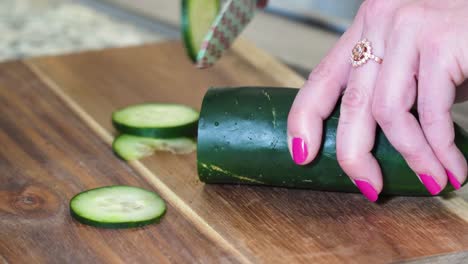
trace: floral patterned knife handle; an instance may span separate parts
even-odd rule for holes
[[[228,0],[223,6],[219,15],[215,19],[211,28],[205,37],[200,51],[198,52],[197,59],[197,67],[202,68],[206,68],[212,66],[221,56],[224,51],[228,49],[237,37],[254,17],[256,7],[262,8],[266,6],[268,0]]]

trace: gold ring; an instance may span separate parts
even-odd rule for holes
[[[373,60],[378,63],[381,64],[383,60],[383,59],[377,56],[376,56],[372,53],[372,49],[371,42],[366,39],[363,39],[356,44],[352,50],[351,58],[352,66],[354,67],[358,67],[364,64],[369,60]]]

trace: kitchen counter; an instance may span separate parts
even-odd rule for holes
[[[142,44],[166,39],[161,34],[136,26],[131,23],[117,19],[111,15],[101,12],[81,1],[51,0],[2,0],[0,4],[0,33],[2,37],[0,43],[0,61],[47,55],[54,55],[81,51]]]

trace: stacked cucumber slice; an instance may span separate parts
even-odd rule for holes
[[[155,104],[143,104],[130,106],[114,112],[112,116],[112,122],[115,128],[121,133],[113,142],[113,151],[124,160],[135,160],[150,155],[155,151],[168,151],[178,154],[190,153],[196,149],[195,137],[198,123],[199,113],[193,109],[183,105],[171,104]],[[82,192],[73,197],[70,202],[70,210],[72,217],[81,223],[97,227],[110,228],[125,228],[142,226],[159,221],[166,211],[166,206],[163,200],[155,193],[137,187],[125,186],[108,186]]]
[[[193,152],[196,148],[196,144],[193,138],[176,138],[162,139],[142,137],[125,134],[121,134],[113,141],[113,149],[116,154],[123,159],[128,161],[133,160],[137,160],[152,155],[156,151],[168,151],[175,154],[185,154]]]
[[[154,104],[143,104],[130,106],[117,111],[113,113],[112,118],[113,125],[119,132],[143,137],[164,138],[193,137],[196,133],[197,129],[197,124],[199,113],[193,109],[183,105],[171,104]]]
[[[113,149],[116,154],[123,159],[128,161],[142,158],[151,155],[156,151],[169,151],[176,154],[182,154],[189,153],[195,150],[196,146],[194,139],[196,135],[198,123],[199,113],[195,110],[187,106],[175,104],[154,104],[145,104],[133,105],[119,110],[113,113],[112,118],[112,122],[114,126],[121,134],[113,141]]]

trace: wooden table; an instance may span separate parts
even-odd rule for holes
[[[359,194],[344,194],[262,187],[205,185],[197,180],[195,154],[182,156],[160,153],[139,162],[125,163],[114,156],[110,146],[114,132],[109,117],[113,110],[131,104],[150,101],[183,103],[199,108],[204,92],[211,86],[259,85],[300,86],[304,80],[260,50],[241,40],[214,68],[202,71],[194,68],[187,59],[180,43],[176,42],[3,63],[0,69],[0,263],[294,263],[373,263],[404,262],[431,263],[435,262],[466,263],[468,256],[468,198],[466,191],[444,198],[393,198],[379,204],[369,203]],[[112,184],[123,184],[139,186],[158,192],[168,203],[168,211],[160,224],[129,230],[107,230],[94,228],[77,223],[69,215],[68,201],[74,194],[87,189]]]

